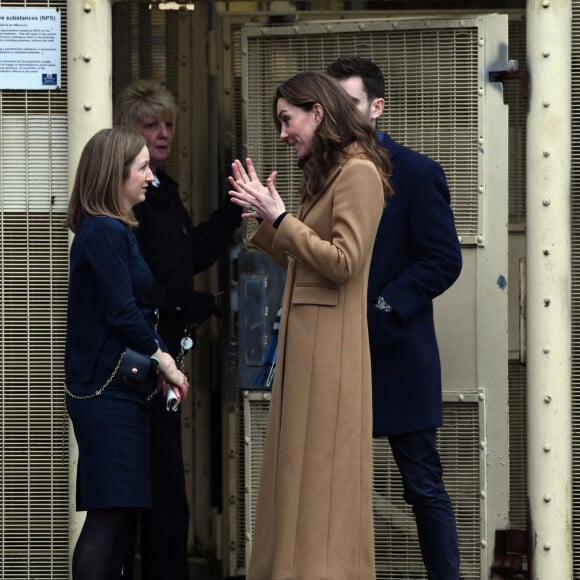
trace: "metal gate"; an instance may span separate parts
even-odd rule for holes
[[[436,300],[436,324],[442,359],[444,390],[444,426],[439,435],[445,478],[457,515],[463,578],[486,578],[492,561],[495,530],[508,528],[509,494],[507,291],[507,188],[508,124],[501,83],[490,82],[490,73],[508,69],[508,16],[492,15],[478,17],[427,19],[422,18],[305,22],[287,26],[246,25],[242,30],[242,90],[244,109],[244,145],[262,175],[278,170],[277,188],[286,193],[286,207],[295,210],[300,176],[291,150],[279,142],[271,117],[271,98],[276,85],[300,70],[322,70],[339,55],[354,54],[373,59],[384,71],[387,89],[385,111],[378,124],[395,139],[438,160],[446,170],[464,259],[464,271],[452,289]],[[399,580],[424,577],[412,513],[403,501],[397,471],[385,441],[374,441],[374,500],[377,578]],[[243,398],[245,446],[244,490],[247,495],[244,537],[249,554],[268,397],[249,393]]]

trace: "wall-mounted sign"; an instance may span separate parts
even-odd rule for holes
[[[0,89],[43,90],[61,88],[61,15],[59,9],[45,8],[0,8]]]

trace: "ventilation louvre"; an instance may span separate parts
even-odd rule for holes
[[[68,271],[68,235],[64,224],[68,193],[67,90],[66,51],[66,0],[0,3],[0,8],[58,8],[61,12],[62,85],[60,90],[46,91],[0,90],[0,577],[12,580],[36,578],[69,579],[69,492],[68,441],[63,404],[63,373]]]

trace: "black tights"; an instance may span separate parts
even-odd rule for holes
[[[72,574],[73,580],[120,580],[124,553],[128,537],[137,516],[137,509],[131,508],[112,508],[87,511],[87,516],[74,550],[72,565]]]

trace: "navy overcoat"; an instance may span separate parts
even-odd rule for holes
[[[461,250],[450,205],[450,195],[442,167],[431,159],[397,143],[386,134],[379,133],[380,139],[390,154],[393,170],[391,181],[395,192],[383,213],[374,246],[368,285],[368,310],[373,386],[373,436],[378,437],[441,427],[442,423],[442,396],[440,360],[433,319],[433,299],[449,288],[460,274],[462,262]],[[380,295],[394,308],[390,314],[372,306]]]

